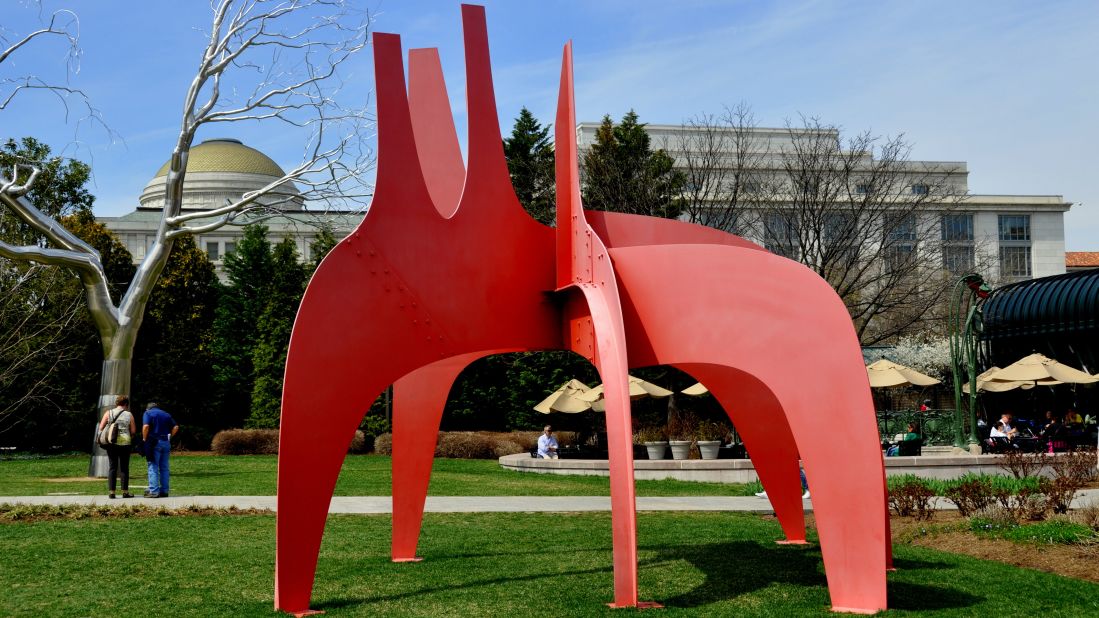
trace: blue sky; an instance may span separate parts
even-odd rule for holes
[[[505,134],[521,106],[528,106],[543,123],[552,119],[562,44],[574,40],[578,118],[595,121],[608,113],[617,118],[632,107],[645,122],[675,124],[700,112],[714,112],[743,100],[752,106],[761,126],[778,126],[802,113],[842,127],[846,132],[902,133],[915,145],[912,158],[968,162],[972,193],[1058,194],[1075,204],[1065,220],[1067,250],[1099,250],[1099,69],[1099,2],[1086,1],[863,1],[637,0],[541,1],[499,0],[486,2],[498,108]],[[71,84],[85,90],[120,140],[92,127],[64,122],[63,109],[48,97],[27,96],[0,115],[3,136],[33,135],[94,165],[98,215],[116,215],[132,210],[145,183],[169,155],[178,125],[182,98],[197,62],[210,12],[206,0],[61,2],[42,0],[45,11],[72,7],[79,15],[84,56]],[[458,124],[464,128],[463,67],[458,3],[447,0],[377,0],[358,4],[375,12],[375,31],[401,33],[405,47],[439,47]],[[236,136],[287,166],[297,162],[301,150],[294,137],[266,126],[221,126],[198,137]],[[63,78],[63,49],[43,43],[27,50],[2,72]],[[367,99],[372,87],[370,59],[367,53],[348,68],[348,81],[341,94],[350,106]],[[2,21],[9,37],[36,27],[38,14],[34,4],[19,0]]]

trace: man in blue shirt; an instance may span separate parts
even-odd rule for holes
[[[169,497],[169,466],[170,438],[178,432],[178,426],[172,417],[166,412],[158,408],[156,402],[149,402],[143,417],[142,437],[145,442],[146,454],[148,465],[148,490],[143,494],[147,498]]]

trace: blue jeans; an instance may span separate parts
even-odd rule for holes
[[[148,459],[148,489],[149,493],[163,494],[169,494],[169,464],[170,442],[167,440],[158,440],[153,450],[152,457]]]

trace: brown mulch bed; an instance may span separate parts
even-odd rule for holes
[[[0,524],[27,523],[62,520],[105,519],[124,519],[170,517],[223,516],[270,514],[271,511],[264,509],[247,509],[235,507],[221,508],[194,506],[175,508],[155,507],[139,505],[127,506],[86,505],[16,505],[0,503]]]
[[[967,531],[957,530],[957,525],[966,519],[952,511],[937,511],[932,521],[921,521],[906,517],[891,516],[890,521],[893,543],[897,545],[911,545],[979,558],[1056,574],[1067,577],[1099,583],[1099,545],[1072,545],[1019,543],[1007,540],[982,537]],[[806,514],[807,527],[813,527],[815,522],[811,514]]]

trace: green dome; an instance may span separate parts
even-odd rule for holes
[[[249,173],[280,177],[286,173],[272,159],[257,150],[244,145],[239,140],[224,138],[207,140],[191,148],[188,159],[187,173],[204,172],[226,172]],[[160,167],[154,177],[166,176],[170,161]]]

